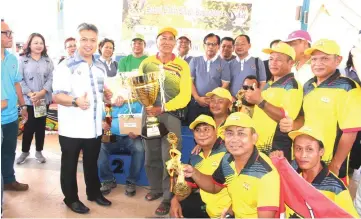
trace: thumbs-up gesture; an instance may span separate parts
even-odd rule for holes
[[[77,98],[76,101],[77,106],[83,110],[85,110],[89,108],[89,102],[87,97],[87,93],[86,91],[84,95]]]
[[[245,93],[245,99],[248,103],[252,104],[256,104],[257,105],[261,103],[263,99],[261,93],[261,89],[257,88],[254,83],[253,86],[252,84],[253,89],[248,89]]]
[[[285,111],[285,116],[284,118],[280,120],[280,131],[286,133],[287,133],[293,130],[293,122],[294,122],[292,118],[288,115],[287,111]]]

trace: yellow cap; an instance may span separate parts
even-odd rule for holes
[[[230,114],[226,120],[224,125],[219,128],[221,132],[222,131],[231,126],[237,126],[247,128],[255,128],[254,125],[254,123],[251,117],[246,114],[242,112],[237,112]]]
[[[214,95],[218,96],[222,98],[227,99],[231,102],[233,102],[232,96],[230,92],[226,89],[221,87],[219,87],[215,88],[213,91],[206,93],[207,98],[208,97],[210,97]]]
[[[315,129],[313,129],[307,126],[304,126],[298,130],[294,131],[293,131],[288,134],[290,138],[294,141],[296,137],[300,136],[301,135],[308,135],[314,138],[319,141],[323,142],[323,139],[321,134]]]
[[[137,40],[141,40],[145,41],[144,35],[143,35],[139,33],[135,33],[133,37],[132,36],[132,41]]]
[[[310,55],[316,50],[318,50],[324,53],[331,55],[339,55],[341,54],[339,45],[333,40],[325,39],[321,39],[319,40],[313,44],[311,48],[305,50],[304,54],[306,55]]]
[[[177,30],[171,27],[167,27],[160,29],[157,36],[158,36],[164,33],[165,32],[169,32],[173,34],[174,36],[175,37],[176,37],[178,33]]]
[[[289,56],[294,60],[295,60],[296,54],[294,49],[286,43],[282,42],[281,42],[271,48],[267,48],[262,50],[264,53],[269,54],[274,53],[272,52],[281,53]]]
[[[212,117],[211,117],[207,115],[203,115],[203,114],[199,116],[190,124],[189,128],[192,130],[199,124],[204,123],[206,123],[212,126],[216,129],[216,125],[215,122]]]

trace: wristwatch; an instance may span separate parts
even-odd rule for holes
[[[258,104],[258,106],[260,109],[264,109],[265,105],[267,102],[264,98],[261,103]]]
[[[72,106],[77,107],[78,107],[77,103],[76,102],[77,98],[73,98],[72,102]]]

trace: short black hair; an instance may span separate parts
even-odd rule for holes
[[[282,41],[279,39],[275,39],[277,40],[273,40],[270,44],[270,48],[272,48],[273,44],[276,44]]]
[[[115,45],[113,40],[106,38],[105,38],[99,43],[98,47],[98,51],[101,56],[102,54],[101,50],[102,48],[105,44],[106,43],[108,42],[112,44],[113,46],[113,52],[115,49]]]
[[[317,141],[321,150],[322,149],[324,148],[324,145],[322,141],[318,140]]]
[[[235,40],[239,37],[245,37],[248,43],[249,43],[250,45],[251,41],[249,36],[245,34],[242,34],[238,36],[235,38]]]
[[[229,37],[223,37],[220,42],[221,45],[223,41],[231,41],[233,46],[235,44],[235,40],[233,38]]]
[[[257,82],[257,88],[259,88],[259,83],[256,76],[254,75],[249,75],[246,77],[245,78],[243,81],[243,84],[247,79],[250,80],[256,80]]]
[[[207,123],[203,122],[198,124],[194,127],[194,129],[195,131],[198,127],[203,126],[211,126],[214,130],[214,126],[211,125]]]
[[[204,38],[203,43],[206,44],[206,41],[208,38],[215,37],[217,38],[217,45],[221,44],[220,43],[220,37],[217,35],[213,33],[211,33],[207,34]]]

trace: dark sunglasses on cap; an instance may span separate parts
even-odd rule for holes
[[[1,31],[1,33],[6,35],[8,38],[12,37],[12,34],[15,32],[11,31]]]
[[[244,90],[249,90],[249,89],[254,91],[254,87],[253,86],[243,85],[242,88]]]

